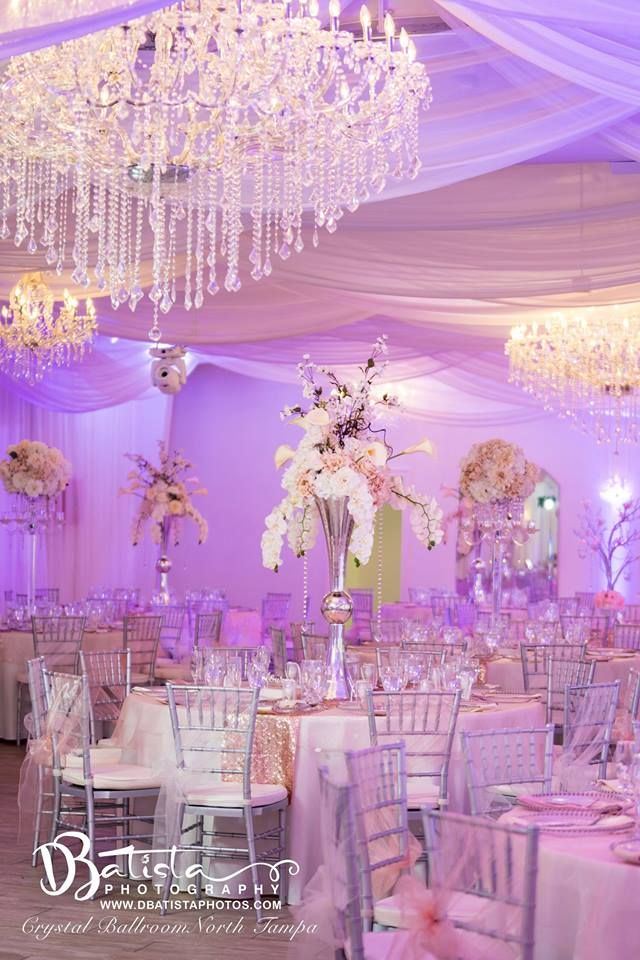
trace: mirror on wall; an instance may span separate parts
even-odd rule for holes
[[[539,481],[530,497],[525,501],[524,522],[534,522],[537,532],[523,545],[512,544],[505,548],[503,564],[503,593],[505,605],[521,606],[525,603],[557,598],[558,540],[558,527],[560,499],[558,482],[547,472],[542,469]],[[472,544],[468,544],[458,528],[456,558],[456,586],[458,594],[471,597],[481,603],[489,598],[491,590],[491,548],[489,543],[476,536]]]

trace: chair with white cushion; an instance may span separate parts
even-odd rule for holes
[[[220,641],[223,612],[218,609],[210,612],[200,612],[196,614],[195,619],[194,642],[194,647],[199,649],[218,646]]]
[[[85,617],[45,617],[35,616],[31,618],[34,652],[36,658],[43,656],[48,669],[68,673],[77,673],[79,666],[79,654],[85,627]],[[26,671],[21,671],[17,677],[16,736],[16,743],[19,744],[22,738],[23,692],[27,689],[28,679]]]
[[[408,809],[415,812],[427,804],[435,808],[446,807],[448,800],[448,773],[460,703],[460,690],[453,692],[438,692],[406,691],[396,693],[368,692],[367,701],[371,745],[401,742],[405,743],[406,759]]]
[[[84,815],[89,846],[88,857],[95,864],[98,829],[105,827],[111,833],[101,831],[99,839],[111,847],[116,841],[125,846],[131,841],[151,843],[153,838],[152,820],[147,813],[134,813],[134,802],[141,800],[157,800],[160,783],[159,773],[149,766],[110,760],[111,751],[96,750],[91,743],[91,695],[87,677],[70,675],[47,671],[48,710],[47,715],[47,731],[51,738],[54,793],[51,839],[63,830],[75,828],[68,818],[70,810],[76,819],[79,809]]]
[[[640,623],[623,623],[621,624],[615,624],[612,631],[613,647],[619,649],[640,650]]]
[[[588,776],[588,782],[598,778],[605,779],[607,775],[607,763],[619,697],[621,681],[605,683],[591,683],[584,685],[568,685],[565,690],[563,725],[563,756],[570,762],[593,770],[593,776]]]
[[[356,824],[358,869],[361,887],[361,903],[363,928],[370,931],[374,924],[381,927],[403,927],[400,908],[392,892],[397,879],[408,870],[410,841],[407,813],[407,785],[405,748],[402,742],[346,752],[345,759],[349,782],[353,788],[353,801]]]
[[[163,617],[157,615],[125,616],[124,623],[124,647],[130,651],[131,661],[131,682],[136,685],[148,685],[153,684]]]
[[[276,677],[285,677],[285,668],[287,661],[286,630],[272,626],[270,629],[271,649],[272,662],[273,672]]]
[[[548,675],[549,659],[585,660],[587,642],[575,644],[563,643],[544,644],[540,643],[526,643],[520,644],[520,649],[524,691],[529,692],[546,692],[548,683]]]
[[[548,668],[546,702],[546,723],[553,723],[558,726],[562,724],[564,718],[565,702],[566,687],[592,685],[596,665],[595,661],[577,660],[551,657],[548,662]]]
[[[90,691],[91,743],[99,743],[97,734],[99,727],[105,734],[107,726],[110,733],[117,722],[124,702],[130,691],[131,681],[131,651],[127,649],[109,651],[80,652],[81,672],[86,675]]]
[[[242,861],[249,864],[253,884],[259,884],[258,861],[274,863],[284,858],[286,846],[286,813],[288,802],[288,791],[282,784],[256,783],[251,781],[251,760],[258,700],[257,690],[167,684],[167,688],[176,755],[175,788],[177,809],[167,816],[167,822],[174,824],[175,834],[167,837],[167,845],[196,854],[199,864],[204,858]],[[277,813],[277,826],[264,825],[260,831],[256,831],[256,821],[262,821]],[[286,901],[286,875],[281,880],[280,897]],[[164,899],[168,898],[171,876],[165,880]],[[225,820],[232,821],[226,831],[221,827]],[[239,832],[238,821],[243,821],[244,834]],[[262,920],[262,909],[257,907],[257,919]]]
[[[471,817],[460,814],[424,810],[424,831],[429,872],[429,887],[440,911],[444,911],[453,926],[456,940],[455,954],[446,954],[465,960],[473,958],[509,958],[513,960],[534,960],[536,889],[539,837],[537,828],[495,822],[487,818]]]
[[[162,624],[160,634],[160,644],[163,650],[174,659],[178,659],[183,629],[186,616],[186,607],[179,605],[157,605],[151,608],[153,615],[162,617]]]
[[[550,792],[552,783],[554,725],[549,724],[538,728],[477,731],[463,731],[461,735],[470,803],[471,814],[475,816],[501,814],[515,802],[522,793]]]

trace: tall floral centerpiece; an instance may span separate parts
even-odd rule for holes
[[[470,509],[468,518],[461,522],[470,543],[477,530],[482,538],[490,541],[492,549],[492,629],[496,630],[499,626],[502,601],[502,568],[505,542],[524,543],[535,529],[523,523],[524,500],[534,491],[539,475],[539,467],[526,459],[523,450],[517,445],[498,438],[474,444],[460,465],[460,495]]]
[[[169,452],[165,443],[159,441],[159,465],[155,465],[140,454],[128,454],[124,455],[136,465],[128,474],[128,485],[120,490],[120,494],[133,494],[142,500],[134,521],[132,531],[132,542],[134,546],[138,544],[143,534],[145,527],[149,526],[152,541],[159,546],[159,554],[156,563],[158,600],[165,605],[171,602],[168,577],[172,566],[168,553],[170,541],[178,545],[183,521],[189,519],[197,525],[199,543],[205,542],[208,535],[208,523],[190,499],[195,495],[206,495],[207,491],[194,476],[185,477],[193,468],[191,463],[178,452]]]
[[[262,556],[265,567],[278,571],[285,535],[294,554],[301,558],[314,545],[320,520],[327,543],[330,572],[330,590],[323,599],[321,610],[329,625],[331,678],[329,696],[345,697],[343,629],[352,612],[352,601],[344,586],[347,551],[351,551],[358,565],[367,563],[373,548],[375,513],[387,503],[397,509],[409,509],[412,530],[429,551],[442,540],[441,510],[434,498],[420,494],[391,471],[390,462],[403,454],[432,451],[427,440],[394,455],[383,424],[384,413],[398,402],[377,386],[388,364],[382,357],[387,352],[386,337],[377,340],[355,383],[344,380],[333,370],[315,365],[307,355],[297,367],[305,403],[283,409],[282,419],[295,422],[305,431],[296,449],[280,446],[274,455],[277,469],[288,464],[281,481],[286,495],[267,517],[262,540]]]
[[[0,474],[5,490],[15,497],[15,508],[9,520],[29,532],[29,559],[27,581],[27,600],[29,611],[35,613],[36,570],[38,533],[53,520],[61,518],[57,506],[57,500],[68,485],[71,475],[71,466],[59,450],[39,441],[23,440],[7,448],[7,459],[0,461]]]

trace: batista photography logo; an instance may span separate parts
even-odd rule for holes
[[[284,905],[281,898],[282,880],[298,875],[300,867],[294,859],[246,864],[233,872],[214,876],[200,863],[188,863],[184,853],[173,847],[166,849],[138,849],[131,845],[98,852],[95,858],[107,861],[100,867],[89,858],[90,844],[88,837],[80,831],[68,831],[35,848],[44,868],[39,887],[47,897],[57,898],[68,895],[78,902],[95,902],[96,910],[83,921],[31,916],[22,925],[22,932],[42,942],[56,935],[82,934],[123,935],[275,935],[293,940],[301,936],[318,932],[316,925],[297,921],[285,921],[280,915]],[[165,913],[180,913],[180,918],[164,917]],[[122,915],[125,910],[136,914],[132,919]],[[260,883],[251,878],[260,875]]]

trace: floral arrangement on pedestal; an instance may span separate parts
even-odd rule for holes
[[[295,450],[287,445],[280,446],[275,455],[276,468],[289,464],[281,481],[286,495],[268,516],[262,539],[263,566],[276,570],[280,567],[284,536],[297,557],[304,556],[315,543],[319,518],[316,499],[348,498],[348,511],[353,521],[350,550],[357,563],[366,564],[372,552],[375,514],[386,503],[397,509],[410,509],[410,524],[418,539],[430,550],[442,541],[442,511],[433,497],[419,493],[390,470],[389,462],[404,454],[433,451],[428,439],[394,455],[380,418],[390,408],[398,406],[396,399],[383,391],[374,390],[388,365],[380,358],[387,352],[386,337],[380,337],[373,346],[369,358],[360,369],[360,377],[354,384],[341,379],[333,370],[316,365],[306,354],[297,369],[304,397],[310,404],[285,407],[280,418],[298,424],[305,433]]]
[[[59,449],[39,441],[23,440],[7,448],[7,459],[0,461],[0,476],[7,492],[33,498],[43,497],[54,498],[60,495],[68,485],[71,475],[71,466]]]
[[[615,589],[621,579],[629,580],[632,566],[640,560],[640,498],[627,500],[618,506],[616,519],[609,527],[601,513],[588,501],[583,502],[581,515],[575,533],[579,541],[579,556],[584,559],[591,554],[596,555],[606,579],[606,590],[596,595],[594,602],[599,608],[618,610],[624,605],[624,597]]]
[[[534,490],[538,479],[539,469],[535,464],[527,460],[522,449],[518,445],[496,438],[473,445],[465,458],[460,463],[460,495],[475,504],[491,504],[509,500],[526,499]]]
[[[155,465],[139,454],[124,455],[136,465],[136,469],[131,470],[128,475],[129,485],[120,489],[119,494],[132,494],[140,497],[142,501],[132,527],[132,543],[138,545],[147,523],[151,523],[151,537],[154,543],[161,544],[169,524],[172,530],[175,544],[179,543],[180,522],[188,518],[197,525],[199,544],[206,541],[208,533],[208,523],[192,502],[191,497],[195,495],[206,495],[207,491],[196,477],[183,477],[194,468],[179,452],[169,452],[165,443],[159,441],[159,466]]]

